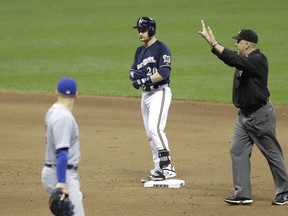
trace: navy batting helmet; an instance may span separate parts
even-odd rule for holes
[[[137,20],[136,26],[133,27],[136,28],[144,28],[148,29],[148,34],[150,37],[154,35],[155,35],[156,31],[156,24],[155,20],[151,19],[153,18],[147,17],[142,17]]]

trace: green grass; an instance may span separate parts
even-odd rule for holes
[[[128,78],[128,72],[132,63],[135,49],[142,44],[138,41],[136,31],[132,28],[140,16],[149,15],[157,20],[157,38],[165,43],[171,48],[173,60],[172,65],[171,84],[174,99],[220,102],[231,103],[231,93],[233,74],[234,69],[225,65],[210,53],[210,49],[197,32],[201,29],[200,20],[204,19],[212,28],[218,41],[230,48],[234,49],[234,42],[230,37],[244,27],[254,29],[259,35],[259,47],[268,57],[270,70],[269,75],[269,87],[273,104],[288,104],[287,66],[288,46],[286,40],[288,33],[288,26],[285,22],[288,18],[288,2],[280,0],[244,0],[240,1],[222,0],[204,0],[200,1],[182,0],[148,0],[144,1],[128,0],[81,0],[25,0],[0,0],[0,89],[11,91],[38,92],[50,92],[54,90],[59,78],[65,76],[74,77],[77,81],[80,94],[123,96],[139,97],[140,92],[133,89]]]

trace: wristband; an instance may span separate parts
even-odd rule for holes
[[[213,49],[218,43],[219,42],[215,42],[212,46]]]

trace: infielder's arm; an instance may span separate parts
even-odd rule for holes
[[[170,70],[170,67],[163,67],[161,68],[160,69],[160,70],[155,69],[157,68],[153,68],[153,74],[150,76],[151,78],[152,83],[155,83],[160,82],[165,79],[165,78],[169,76],[171,68]]]
[[[157,72],[155,73],[152,75],[151,74],[151,79],[152,83],[156,83],[162,81],[164,78]]]
[[[144,85],[144,86],[154,84],[161,81],[167,77],[167,76],[170,72],[170,68],[169,67],[165,67],[161,68],[161,71],[159,71],[158,72],[156,68],[153,69],[153,74],[149,76],[145,77],[141,79],[134,80],[132,83],[133,87],[137,89]],[[131,74],[130,77],[131,79]]]
[[[201,20],[202,27],[202,31],[197,32],[208,42],[208,43],[212,48],[213,49],[220,54],[223,52],[224,48],[224,47],[217,42],[213,33],[209,26],[208,25],[207,30],[204,22],[204,20]]]
[[[66,184],[66,170],[68,162],[68,148],[63,148],[56,150],[56,163],[57,179],[57,183],[55,187],[58,188],[62,188],[63,195],[64,194],[68,194],[68,192]]]

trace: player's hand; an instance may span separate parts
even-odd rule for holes
[[[136,79],[141,79],[145,77],[145,74],[143,70],[130,70],[129,74],[129,78],[133,81],[138,80]]]
[[[59,188],[62,189],[62,193],[68,195],[69,193],[67,187],[65,183],[60,183],[58,182],[55,187],[55,188]]]
[[[212,45],[215,44],[216,40],[212,31],[210,27],[208,25],[207,29],[204,21],[205,20],[201,20],[202,27],[202,31],[197,32],[207,41],[210,46],[214,46]]]
[[[140,87],[144,85],[144,86],[148,84],[152,84],[151,77],[149,76],[141,79],[138,79],[132,82],[132,84],[135,89],[139,89]]]
[[[203,38],[207,40],[207,42],[209,42],[209,38],[210,40],[209,35],[207,29],[205,25],[205,24],[204,20],[201,20],[202,27],[202,31],[198,31],[199,34],[202,35]]]

